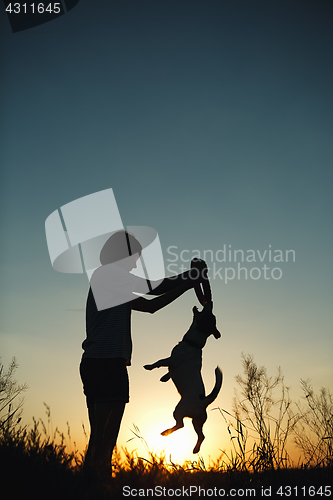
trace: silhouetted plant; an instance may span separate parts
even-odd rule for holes
[[[21,420],[22,410],[24,399],[21,395],[27,388],[27,384],[18,384],[16,380],[14,380],[14,374],[18,366],[16,359],[13,357],[11,362],[7,371],[4,370],[4,365],[0,362],[0,437],[4,438],[4,437],[17,432],[16,426],[18,425]]]
[[[333,399],[332,395],[328,389],[321,388],[319,395],[315,394],[309,381],[301,380],[301,384],[304,395],[303,399],[306,403],[305,408],[297,404],[298,411],[301,417],[298,422],[294,430],[295,436],[294,440],[296,444],[302,451],[306,461],[304,465],[309,466],[333,466]]]
[[[221,455],[214,464],[214,469],[217,470],[236,471],[247,470],[249,465],[247,456],[248,456],[250,452],[247,448],[248,431],[245,425],[236,417],[225,410],[218,407],[212,410],[218,410],[225,421],[230,438],[230,441],[232,446],[230,451],[228,454],[225,450],[221,450]],[[236,423],[228,422],[225,414],[226,414]]]
[[[227,427],[233,447],[229,459],[231,467],[239,470],[244,469],[259,471],[290,466],[291,460],[287,451],[287,441],[299,417],[291,411],[291,403],[289,395],[289,389],[285,386],[280,367],[275,377],[269,377],[265,367],[258,367],[250,355],[242,355],[244,376],[237,375],[236,380],[240,388],[240,395],[236,394],[233,403],[233,418],[237,424],[230,422]],[[221,414],[226,411],[220,409]],[[248,448],[252,442],[252,448]]]

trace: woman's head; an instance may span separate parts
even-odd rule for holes
[[[100,261],[102,265],[104,265],[118,262],[128,258],[131,256],[136,256],[136,260],[140,257],[142,250],[142,246],[135,237],[131,234],[123,230],[115,233],[107,240],[102,249],[100,253]]]

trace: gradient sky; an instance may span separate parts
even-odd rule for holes
[[[223,389],[214,404],[231,412],[235,375],[241,373],[241,353],[251,353],[258,365],[265,365],[272,376],[280,365],[295,399],[301,398],[299,379],[310,379],[316,391],[322,386],[333,388],[332,284],[332,4],[326,0],[312,1],[123,0],[119,1],[81,0],[75,8],[60,18],[35,28],[13,34],[3,9],[0,18],[1,44],[1,284],[1,357],[6,366],[13,355],[19,360],[18,381],[28,383],[24,415],[26,423],[44,416],[44,400],[51,408],[53,426],[65,431],[69,420],[73,438],[83,447],[82,421],[88,429],[86,408],[78,370],[85,334],[84,309],[88,286],[87,276],[56,273],[52,268],[46,245],[44,223],[49,214],[69,201],[112,187],[125,225],[149,225],[158,231],[167,265],[168,247],[177,246],[177,252],[198,250],[241,249],[295,251],[295,261],[264,264],[282,269],[282,279],[234,279],[227,283],[217,275],[212,281],[214,308],[222,340],[209,339],[203,353],[203,376],[208,393],[214,382],[214,368],[219,363],[224,373]],[[119,441],[122,446],[132,437],[132,423],[137,424],[151,449],[161,445],[157,434],[173,422],[172,412],[179,398],[172,383],[160,384],[161,371],[145,372],[141,366],[168,355],[192,322],[192,305],[199,305],[192,291],[154,316],[133,312],[132,329],[134,349],[130,373],[131,401],[126,410]],[[229,448],[226,427],[217,411],[211,411],[204,430],[207,438],[202,447],[202,457],[217,457],[220,448]],[[174,439],[173,458],[184,458],[176,448],[187,432],[183,446],[189,459],[196,438],[189,422],[187,428],[162,441]],[[207,262],[210,267],[236,267],[237,263]],[[143,453],[142,446],[136,439],[127,445]],[[264,263],[245,263],[248,270]]]

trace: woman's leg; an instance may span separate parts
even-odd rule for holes
[[[93,473],[94,465],[94,444],[96,432],[96,425],[95,410],[94,405],[88,407],[88,414],[90,426],[90,436],[87,451],[85,457],[83,469],[86,474]]]
[[[116,444],[117,439],[122,418],[124,412],[125,402],[114,401],[112,402],[103,402],[95,403],[93,408],[89,412],[89,417],[91,424],[91,434],[86,459],[88,461],[87,468],[93,468],[95,473],[99,476],[107,478],[111,478],[111,462],[113,450]]]
[[[87,358],[82,360],[80,367],[80,372],[84,387],[84,392],[87,398],[87,402],[90,427],[90,437],[84,465],[84,472],[89,476],[102,475],[111,477],[111,460],[114,447],[117,439],[125,405],[129,398],[129,389],[128,376],[124,359],[113,358],[107,359],[101,359]],[[95,402],[100,398],[108,397],[111,395],[119,401]],[[116,384],[113,383],[114,380],[118,380]]]

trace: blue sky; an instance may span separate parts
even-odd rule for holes
[[[81,0],[75,8],[58,19],[35,28],[12,34],[6,14],[1,14],[1,204],[1,304],[1,356],[6,363],[14,354],[21,365],[17,376],[28,383],[26,418],[43,413],[42,400],[50,404],[57,425],[66,420],[79,429],[81,421],[86,421],[86,411],[77,370],[84,336],[84,313],[66,311],[72,308],[83,309],[88,285],[85,276],[57,274],[51,267],[45,240],[44,221],[51,212],[70,201],[112,187],[125,225],[149,225],[158,231],[165,258],[171,245],[181,250],[218,250],[229,244],[234,249],[294,249],[297,260],[279,265],[284,274],[280,280],[212,280],[214,308],[223,337],[217,345],[212,338],[204,353],[204,376],[208,390],[213,381],[213,369],[218,362],[224,371],[224,385],[217,404],[230,409],[235,375],[241,371],[240,352],[250,352],[273,373],[279,364],[298,398],[299,378],[311,378],[315,388],[332,387],[332,61],[331,5],[325,1],[234,2],[206,1],[135,1],[109,2]],[[197,303],[194,295],[187,295],[153,317],[137,313],[133,320],[132,405],[128,406],[122,433],[133,421],[143,428],[150,425],[144,414],[154,411],[148,404],[157,397],[178,399],[173,386],[159,388],[157,375],[143,373],[142,365],[167,355],[175,343],[180,340],[191,320],[191,307]],[[165,410],[172,422],[172,403]],[[209,442],[205,451],[213,454]]]

